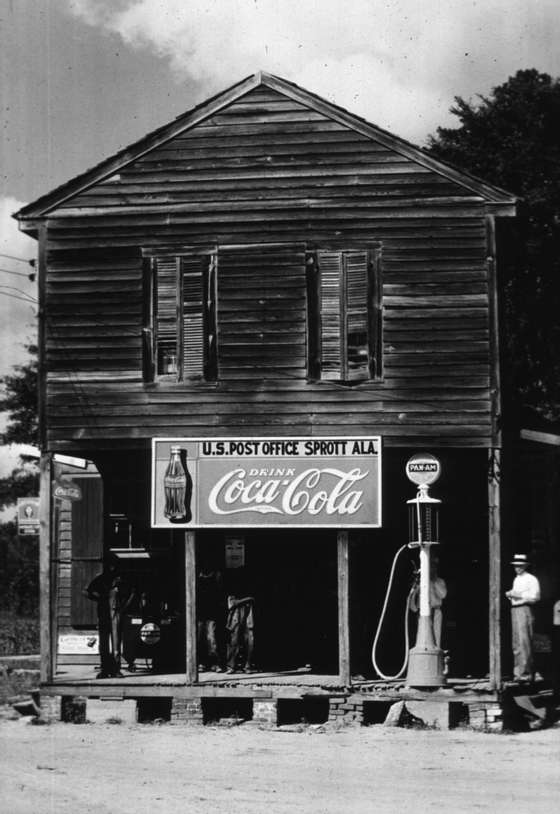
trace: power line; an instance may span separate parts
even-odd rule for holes
[[[30,265],[31,267],[35,267],[36,261],[34,258],[26,259],[2,253],[0,253],[0,257],[2,257],[16,261],[26,263]]]
[[[23,272],[19,272],[2,268],[0,268],[0,272],[1,272],[17,276],[21,276],[26,278],[33,282],[34,282],[36,278],[36,274],[33,272],[28,274]]]
[[[27,298],[35,304],[38,304],[38,300],[31,295],[21,289],[14,286],[0,285],[0,289],[9,289],[16,292],[21,295]]]
[[[36,301],[31,300],[17,295],[8,293],[6,292],[0,291],[0,296],[4,296],[10,298],[21,301],[29,305],[35,305]]]

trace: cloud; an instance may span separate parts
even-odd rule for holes
[[[130,48],[148,49],[169,63],[176,81],[188,80],[198,86],[198,101],[261,68],[292,80],[405,137],[420,141],[439,124],[449,124],[449,109],[455,95],[467,96],[487,92],[521,67],[532,67],[560,74],[560,58],[556,43],[560,35],[560,20],[556,0],[422,0],[287,0],[110,0],[67,0],[70,12],[90,25],[118,34]]]
[[[27,275],[34,270],[28,264],[11,258],[31,259],[36,257],[37,242],[18,230],[17,222],[10,216],[24,204],[12,197],[0,197],[0,349],[0,376],[10,372],[13,365],[23,363],[29,358],[24,346],[31,341],[36,341],[36,313],[37,283],[29,280]]]
[[[33,446],[25,444],[13,444],[1,447],[0,460],[0,477],[6,477],[20,464],[20,455],[37,456],[37,448]]]

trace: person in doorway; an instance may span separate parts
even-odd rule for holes
[[[218,620],[223,619],[224,603],[222,573],[203,563],[198,573],[197,592],[196,596],[197,604],[197,623],[199,671],[211,670],[217,672],[223,672],[218,635]]]
[[[540,599],[540,585],[538,579],[527,571],[529,563],[527,555],[523,554],[516,554],[511,562],[516,574],[512,588],[505,593],[511,604],[512,642],[514,665],[514,680],[523,682],[532,681],[534,677],[533,656],[533,638],[535,605]]]
[[[429,598],[433,632],[436,647],[441,648],[443,623],[443,613],[442,608],[443,602],[447,595],[447,586],[445,580],[438,574],[439,564],[439,560],[436,555],[432,555],[430,565],[430,587]],[[410,605],[411,610],[415,612],[419,612],[419,582],[416,582],[411,592]]]
[[[133,594],[125,587],[116,558],[110,558],[104,565],[102,573],[95,577],[83,592],[88,598],[97,603],[99,642],[100,670],[96,678],[123,677],[120,671],[121,663],[122,623],[123,614],[131,600]]]
[[[250,596],[239,597],[230,594],[227,601],[228,607],[226,623],[226,631],[228,636],[227,645],[227,673],[235,673],[238,669],[242,672],[254,672],[253,662],[254,642],[254,598]]]
[[[126,609],[127,613],[123,620],[123,629],[124,629],[122,653],[127,664],[127,669],[131,672],[135,672],[137,655],[139,649],[141,645],[140,636],[140,630],[143,624],[148,621],[152,621],[154,617],[154,612],[153,605],[146,590],[139,591],[137,587],[131,594]]]

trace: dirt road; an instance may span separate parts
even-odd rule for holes
[[[513,735],[492,735],[460,730],[447,732],[388,729],[378,726],[341,730],[308,727],[297,730],[260,730],[251,726],[190,728],[176,725],[59,724],[34,726],[24,719],[0,721],[0,809],[7,814],[176,814],[366,814],[492,812],[547,814],[558,811],[560,795],[560,728]]]

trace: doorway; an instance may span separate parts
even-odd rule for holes
[[[197,561],[222,572],[224,599],[229,595],[254,597],[254,665],[260,671],[279,671],[286,672],[304,670],[320,674],[338,674],[338,620],[336,531],[300,529],[243,529],[230,532],[198,532]]]

